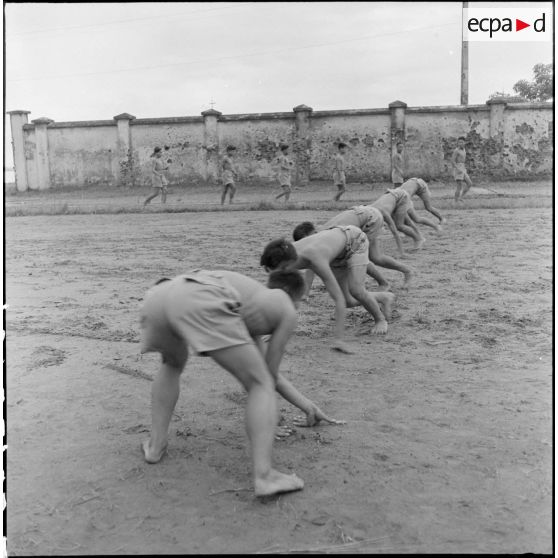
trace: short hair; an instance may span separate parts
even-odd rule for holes
[[[293,238],[295,242],[310,235],[317,231],[313,223],[309,221],[304,221],[295,227],[293,231]]]
[[[461,140],[466,141],[466,138],[462,136],[460,136],[459,138],[458,136],[458,141]]]
[[[288,149],[289,149],[289,145],[285,144],[281,144],[280,146],[280,150],[283,151],[284,151]]]
[[[397,142],[396,146],[403,146],[405,145],[401,142]]]
[[[347,147],[347,144],[343,142],[339,142],[338,145],[338,149],[342,148],[343,147]]]
[[[287,293],[293,301],[301,299],[305,290],[305,281],[300,271],[296,270],[289,270],[279,269],[272,271],[269,275],[267,285],[268,289],[281,289]]]
[[[284,238],[280,238],[269,242],[264,249],[260,259],[260,265],[269,269],[274,270],[278,268],[283,267],[288,263],[296,261],[297,257],[296,250],[292,243]]]
[[[236,147],[231,145],[227,146],[226,151],[228,152],[237,150],[236,149]]]

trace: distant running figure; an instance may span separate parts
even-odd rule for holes
[[[153,193],[149,196],[148,196],[144,202],[144,206],[160,194],[162,203],[166,203],[168,181],[164,173],[169,167],[162,159],[162,151],[160,147],[155,147],[151,157],[153,158],[152,165],[152,183]]]
[[[345,160],[344,157],[347,147],[346,143],[340,142],[338,145],[338,153],[334,157],[334,162],[333,181],[334,185],[338,190],[334,197],[334,201],[339,201],[340,197],[346,192]]]
[[[233,203],[234,196],[236,192],[235,180],[236,174],[236,168],[233,160],[236,149],[233,145],[226,148],[226,154],[222,162],[222,176],[223,188],[221,198],[221,206],[225,203],[227,193],[229,193],[229,204]]]
[[[396,188],[402,185],[404,181],[403,166],[403,158],[402,154],[403,150],[403,144],[399,141],[396,146],[396,153],[393,154],[392,169],[392,182],[395,188]]]
[[[285,198],[285,204],[289,199],[292,191],[291,182],[291,170],[294,165],[293,161],[288,158],[288,154],[289,146],[285,144],[280,145],[281,154],[278,159],[278,163],[279,167],[278,172],[278,181],[283,191],[274,198],[276,199]]]
[[[463,198],[472,186],[472,182],[467,172],[465,164],[466,159],[465,140],[464,136],[458,138],[457,146],[452,155],[451,160],[453,170],[454,178],[456,182],[456,190],[454,198],[456,203],[463,200]]]

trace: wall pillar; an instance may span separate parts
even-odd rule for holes
[[[313,109],[303,104],[293,108],[296,117],[295,124],[295,136],[294,149],[296,170],[295,173],[295,184],[301,186],[308,185],[310,178],[310,157],[312,142],[310,122]]]
[[[12,145],[14,166],[16,187],[16,191],[23,192],[29,190],[25,153],[25,142],[23,132],[23,126],[28,123],[28,115],[30,111],[19,110],[7,111],[10,116],[10,121],[12,140]]]
[[[405,146],[405,120],[407,104],[401,101],[397,100],[388,105],[390,112],[390,127],[391,149],[391,168],[389,180],[391,180],[391,172],[393,169],[393,157],[396,152],[396,147],[397,143],[403,143]]]
[[[218,120],[222,113],[212,108],[201,113],[204,119],[204,147],[205,151],[204,170],[204,175],[203,177],[205,181],[211,180],[216,182],[219,176],[219,149],[218,126]]]
[[[113,117],[117,125],[117,154],[119,165],[118,170],[118,174],[115,178],[119,186],[134,186],[134,174],[133,155],[130,122],[136,118],[135,116],[127,113],[123,113]]]
[[[499,98],[487,100],[486,104],[490,107],[489,133],[491,145],[490,167],[495,170],[501,170],[503,163],[504,133],[504,125],[505,111],[507,103],[505,99]]]
[[[37,185],[39,190],[49,189],[51,185],[50,180],[50,168],[48,148],[48,139],[47,126],[54,121],[45,117],[37,119],[31,121],[35,126],[36,158],[37,180]]]

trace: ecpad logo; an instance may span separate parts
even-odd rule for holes
[[[472,8],[463,10],[463,39],[469,41],[546,41],[552,40],[552,11],[533,8]]]

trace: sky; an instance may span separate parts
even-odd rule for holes
[[[104,120],[126,111],[139,118],[198,115],[211,106],[225,114],[289,111],[301,103],[318,110],[386,107],[393,100],[402,100],[410,106],[456,105],[460,103],[461,2],[263,2],[73,3],[5,3],[5,110],[30,110],[29,120],[45,116],[57,121]],[[469,43],[469,104],[484,103],[495,91],[511,92],[518,79],[531,79],[534,64],[553,62],[552,42]],[[474,2],[476,6],[552,7],[552,3],[514,2]],[[9,117],[6,121],[6,166],[11,166]]]

